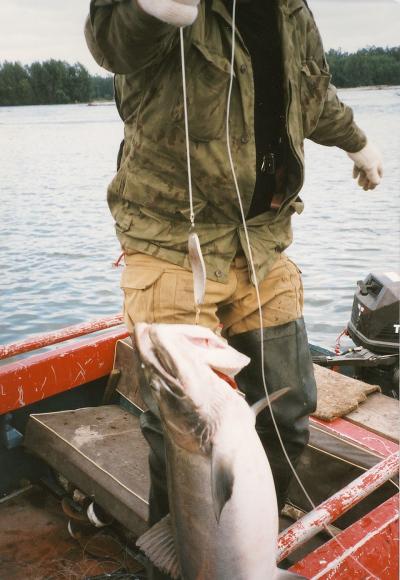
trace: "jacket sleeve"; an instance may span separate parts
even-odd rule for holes
[[[90,51],[98,64],[104,68],[116,74],[127,74],[134,73],[160,60],[172,47],[177,36],[177,28],[161,21],[147,14],[140,8],[135,0],[91,0],[90,7],[90,12],[85,25],[85,38]]]
[[[336,87],[329,83],[322,112],[315,129],[308,137],[310,139],[319,144],[329,146],[336,146],[348,152],[358,152],[365,146],[367,139],[365,134],[354,121],[352,109],[341,101],[338,97]]]
[[[330,83],[327,90],[321,114],[315,128],[308,138],[319,144],[329,146],[336,146],[348,152],[356,152],[362,149],[366,143],[367,139],[364,133],[355,122],[352,109],[341,101],[338,96],[336,87]],[[320,69],[326,73],[329,73],[329,67],[326,59],[321,37],[311,11],[309,11],[310,15],[309,28],[307,36],[307,54],[313,54]]]

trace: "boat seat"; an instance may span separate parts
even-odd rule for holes
[[[116,405],[108,405],[100,407],[31,415],[25,438],[25,447],[40,457],[53,468],[86,494],[94,499],[98,504],[136,536],[140,535],[147,527],[149,483],[148,464],[148,446],[141,433],[137,416]]]
[[[121,398],[121,405],[105,405],[98,407],[30,415],[24,442],[25,448],[37,455],[79,489],[92,498],[107,512],[134,534],[139,536],[147,527],[149,484],[148,461],[148,446],[141,433],[139,423],[139,416],[145,405],[140,396],[141,363],[130,339],[118,341],[116,345],[114,364],[115,377],[106,388],[107,398],[110,399],[117,383],[117,391]]]

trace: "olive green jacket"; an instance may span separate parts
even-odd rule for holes
[[[123,248],[150,254],[188,268],[187,241],[190,224],[179,37],[178,29],[143,13],[134,0],[92,0],[85,31],[88,45],[97,63],[115,74],[116,103],[125,125],[124,144],[120,153],[117,173],[108,190],[108,202],[116,223],[117,234]],[[184,29],[185,42],[191,161],[196,230],[199,235],[209,278],[225,282],[232,260],[241,245],[248,256],[239,206],[227,154],[225,118],[229,80],[232,33],[230,14],[222,0],[201,0],[198,17],[193,25]],[[284,250],[292,241],[291,214],[302,211],[303,205],[298,195],[303,183],[303,139],[307,137],[320,144],[339,147],[350,152],[359,151],[366,143],[366,137],[353,121],[352,111],[339,100],[330,77],[320,36],[312,15],[304,0],[278,0],[278,25],[282,40],[284,75],[284,107],[288,153],[286,186],[279,193],[280,207],[249,219],[247,223],[258,281],[264,278],[276,258],[276,253]],[[250,206],[256,177],[256,158],[254,128],[254,96],[253,73],[249,54],[238,34],[230,121],[231,145],[245,216]]]

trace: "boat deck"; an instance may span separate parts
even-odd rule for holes
[[[1,515],[0,522],[0,579],[5,580],[54,580],[59,579],[80,580],[112,573],[120,569],[123,561],[124,568],[134,572],[142,567],[126,554],[125,545],[109,534],[94,528],[86,529],[82,526],[77,532],[78,542],[71,537],[67,529],[67,521],[59,500],[41,487],[31,485],[0,502]]]
[[[22,493],[10,496],[0,502],[0,579],[19,578],[41,580],[56,578],[86,579],[97,577],[125,567],[127,560],[133,572],[141,565],[132,560],[135,538],[147,528],[148,489],[147,446],[139,429],[139,415],[145,406],[140,397],[140,364],[129,340],[117,340],[124,338],[118,331],[34,357],[27,363],[13,363],[3,370],[3,412],[21,409],[14,414],[25,412],[27,402],[33,404],[24,439],[25,450],[37,456],[69,482],[68,495],[76,488],[114,519],[112,526],[100,530],[71,518],[74,540],[67,531],[68,511],[62,510],[60,500],[38,487],[30,487]],[[368,470],[392,456],[398,449],[394,418],[398,416],[398,403],[378,393],[372,395],[380,408],[376,413],[370,399],[351,412],[346,419],[334,419],[331,423],[312,418],[310,444],[298,467],[301,478],[317,504],[324,501]],[[365,553],[385,542],[396,549],[391,527],[397,524],[395,486],[388,480],[391,476],[381,479],[382,486],[360,502],[356,501],[350,510],[335,521],[336,533],[352,542],[356,527],[369,543],[361,548]],[[88,381],[96,402],[88,401],[86,406],[73,407],[51,402],[43,410],[40,400],[47,395],[65,396]],[[318,537],[298,549],[295,540],[290,550],[291,564],[304,562],[318,570],[324,567],[317,546],[322,544]],[[327,390],[328,394],[350,380],[324,369],[320,374],[336,384]],[[336,552],[337,545],[331,546],[325,536],[323,549],[347,566],[347,556]],[[303,495],[293,487],[294,504],[304,512],[309,510]],[[389,580],[397,578],[397,564],[380,578]],[[15,400],[15,384],[25,384],[24,392]]]

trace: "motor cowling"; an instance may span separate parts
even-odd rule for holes
[[[399,347],[399,336],[400,279],[400,275],[394,271],[380,274],[371,273],[362,281],[357,282],[358,288],[354,297],[351,319],[348,325],[348,332],[353,341],[358,345],[368,349],[373,352],[380,354],[398,353]]]

